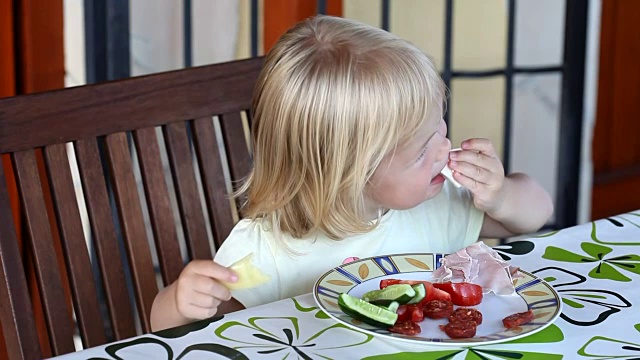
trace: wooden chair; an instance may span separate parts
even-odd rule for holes
[[[175,281],[184,265],[174,213],[179,210],[188,259],[210,259],[233,227],[235,209],[229,198],[223,172],[226,166],[232,182],[241,179],[248,171],[250,163],[246,131],[252,91],[263,61],[257,58],[159,74],[113,82],[0,100],[0,154],[10,154],[18,183],[26,246],[32,247],[36,272],[52,355],[58,355],[75,351],[73,340],[75,325],[61,285],[68,280],[77,326],[85,348],[136,335],[136,321],[144,332],[150,331],[149,316],[152,302],[158,290],[149,236],[153,238],[163,285]],[[17,242],[4,173],[0,165],[0,250],[1,256],[0,315],[10,359],[34,359],[43,357],[37,333],[21,255]],[[73,145],[82,186],[101,286],[95,282],[90,253],[84,233],[67,150],[68,142]],[[46,179],[51,190],[56,227],[49,223],[41,179]],[[161,128],[173,181],[166,181],[161,158],[163,147],[156,130]],[[142,201],[136,185],[133,148],[137,156],[146,201]],[[57,228],[65,263],[58,264],[52,230]],[[178,209],[171,208],[170,183],[174,184]],[[224,151],[220,155],[214,116],[219,125]],[[109,317],[102,317],[99,293],[103,294]],[[144,220],[145,208],[149,215],[152,235],[147,233]],[[122,262],[119,240],[124,244],[126,263]],[[133,285],[133,304],[127,289],[127,280]],[[39,155],[44,159],[44,172],[38,166]],[[112,339],[108,336],[103,321],[112,329]],[[213,244],[208,239],[207,225],[211,229]]]

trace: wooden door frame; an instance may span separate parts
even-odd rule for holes
[[[264,10],[263,15],[264,22],[263,33],[264,52],[267,53],[275,43],[281,35],[298,22],[312,16],[316,15],[318,8],[318,0],[307,0],[303,1],[297,0],[263,0],[263,6]],[[342,16],[343,12],[343,0],[326,0],[326,14],[334,16]]]
[[[63,0],[0,0],[0,53],[0,97],[12,96],[64,88],[64,84],[63,7]],[[23,260],[32,297],[34,316],[37,323],[43,356],[47,357],[51,356],[46,326],[40,303],[39,292],[33,269],[32,257],[25,245],[21,230],[19,198],[10,158],[6,156],[2,156],[10,199],[14,213],[19,244],[23,252]],[[56,220],[53,216],[53,208],[48,181],[41,171],[43,189],[52,228],[56,231],[52,234],[57,241],[56,248],[61,267],[65,268],[58,237]],[[4,341],[0,338],[0,358],[7,357]],[[44,167],[41,151],[38,155],[40,168]],[[69,289],[68,281],[63,285]]]
[[[601,16],[597,106],[592,146],[593,172],[593,181],[591,211],[591,219],[598,219],[628,211],[637,210],[640,206],[640,194],[637,190],[640,186],[640,148],[635,141],[629,141],[629,136],[640,130],[636,117],[640,111],[634,111],[630,104],[633,91],[640,91],[640,87],[634,86],[635,82],[628,80],[640,78],[638,72],[628,73],[634,66],[636,60],[632,53],[637,53],[640,28],[630,16],[639,10],[638,2],[626,0],[603,0]],[[629,26],[635,26],[634,31],[627,31]]]

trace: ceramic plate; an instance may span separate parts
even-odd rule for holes
[[[443,345],[470,346],[503,342],[524,337],[540,331],[554,322],[561,313],[562,303],[559,296],[552,286],[536,276],[525,271],[519,270],[522,277],[513,280],[517,294],[510,296],[499,296],[492,293],[485,295],[481,304],[475,307],[483,314],[483,323],[477,327],[476,337],[469,339],[451,339],[438,327],[447,323],[446,319],[436,320],[426,319],[420,324],[422,333],[412,336],[392,333],[385,329],[377,328],[354,319],[342,312],[336,303],[339,294],[345,292],[360,299],[367,291],[379,289],[380,280],[390,278],[409,280],[430,280],[434,269],[438,268],[443,254],[417,253],[382,256],[358,260],[332,269],[319,278],[313,290],[315,300],[321,309],[337,321],[355,329],[387,338],[413,342]],[[532,308],[535,320],[518,328],[506,329],[502,324],[502,318],[512,314],[526,311]]]

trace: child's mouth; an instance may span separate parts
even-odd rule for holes
[[[437,175],[431,180],[430,185],[437,185],[445,182],[445,177],[441,174],[440,173]]]

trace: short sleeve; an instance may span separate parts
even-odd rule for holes
[[[237,290],[232,290],[232,296],[247,308],[256,306],[276,301],[280,299],[280,291],[278,271],[271,247],[270,240],[270,233],[264,231],[263,227],[259,223],[248,220],[241,220],[234,228],[228,237],[215,255],[214,261],[223,266],[227,267],[251,253],[253,253],[253,264],[271,278],[268,282],[254,288]]]

